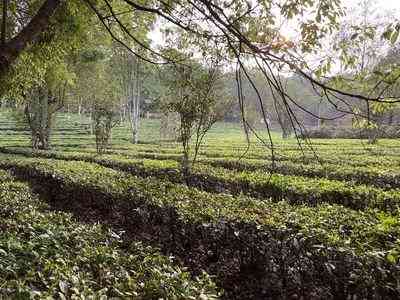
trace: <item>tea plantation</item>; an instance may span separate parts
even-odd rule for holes
[[[218,124],[208,135],[199,155],[199,160],[189,177],[182,176],[179,167],[181,152],[179,143],[160,141],[158,121],[144,119],[141,132],[142,143],[134,145],[129,142],[128,126],[114,128],[111,147],[104,155],[97,155],[94,137],[78,116],[62,114],[58,117],[52,140],[52,149],[48,151],[31,151],[29,131],[17,127],[4,112],[0,116],[0,298],[39,299],[271,299],[400,299],[400,141],[383,139],[373,146],[361,140],[312,140],[311,146],[300,146],[295,138],[283,140],[276,133],[276,155],[272,161],[271,152],[254,137],[248,145],[238,124]]]

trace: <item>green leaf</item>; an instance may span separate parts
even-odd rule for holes
[[[395,31],[392,35],[390,39],[390,42],[393,44],[395,44],[399,36],[400,31],[399,33],[399,31]]]
[[[387,28],[387,30],[382,34],[383,38],[389,41],[390,39],[391,41],[392,32],[393,34],[393,29],[391,28]]]
[[[397,256],[392,252],[390,252],[386,257],[389,262],[395,264],[397,260]]]

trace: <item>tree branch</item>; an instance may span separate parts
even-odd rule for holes
[[[46,0],[39,9],[36,14],[28,24],[14,37],[6,43],[4,45],[0,50],[0,78],[2,78],[7,72],[12,64],[18,57],[30,44],[34,44],[37,40],[41,33],[46,30],[50,22],[51,18],[55,13],[57,8],[59,7],[63,0]]]

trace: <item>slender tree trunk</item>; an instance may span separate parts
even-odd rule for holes
[[[92,104],[92,106],[90,110],[90,130],[91,134],[95,134],[95,130],[94,121],[95,114],[94,110],[95,112],[94,104]]]
[[[137,65],[136,92],[135,110],[134,115],[134,123],[135,121],[134,128],[135,128],[134,133],[133,140],[134,138],[134,143],[137,144],[139,140],[140,112],[141,89],[140,67],[140,65],[138,61],[137,60]]]
[[[139,133],[140,111],[141,85],[140,70],[140,65],[138,60],[130,55],[129,59],[131,68],[130,73],[130,79],[128,83],[129,87],[128,108],[129,106],[129,117],[132,134],[132,143],[136,144],[139,140]]]
[[[122,98],[120,100],[120,119],[121,125],[126,119],[126,100]]]
[[[188,149],[184,149],[183,155],[182,157],[182,161],[181,165],[182,171],[183,176],[187,179],[189,177],[190,173],[191,166],[190,162],[189,153],[190,149],[186,148]]]
[[[393,125],[393,123],[394,111],[392,110],[390,110],[389,115],[388,125],[391,125],[389,126]]]

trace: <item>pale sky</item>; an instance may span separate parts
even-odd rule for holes
[[[375,4],[376,9],[374,10],[378,13],[383,13],[386,11],[390,11],[396,18],[396,19],[400,20],[400,0],[372,0]],[[290,39],[298,35],[296,21],[286,23],[286,25],[281,31],[284,35]],[[160,26],[156,26],[149,34],[149,36],[152,40],[154,45],[160,45],[164,44],[161,32],[160,31]],[[350,12],[363,0],[341,0],[343,6],[347,8]]]
[[[379,7],[391,9],[400,9],[400,0],[376,0],[376,5]],[[358,2],[359,1],[349,0],[344,0],[343,3],[347,6],[352,6]]]

